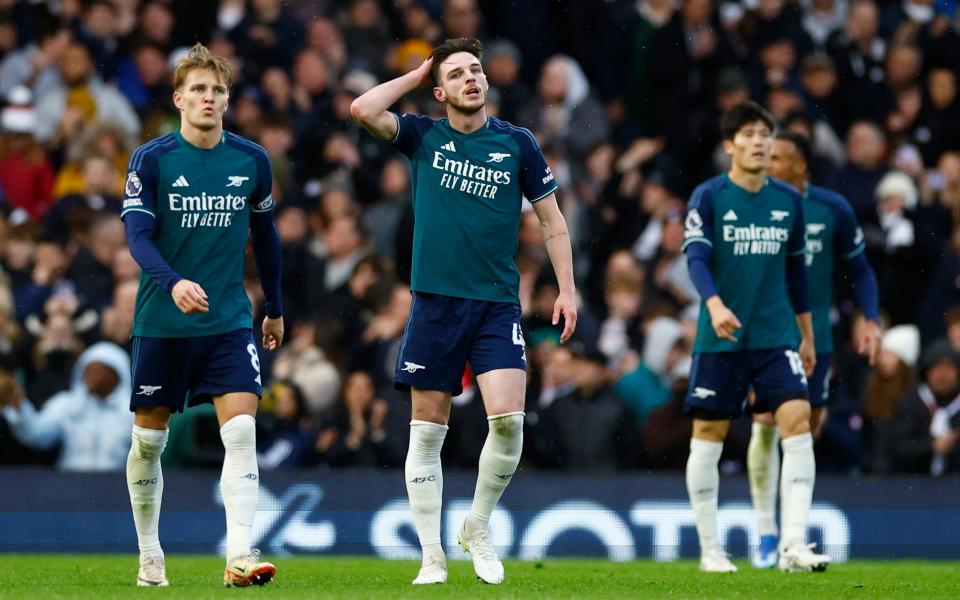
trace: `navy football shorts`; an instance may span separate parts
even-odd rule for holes
[[[468,360],[473,372],[478,375],[492,370],[513,368],[527,370],[524,340],[520,326],[521,310],[519,304],[466,299],[419,292],[415,291],[398,358],[395,376],[395,388],[406,392],[413,388],[450,392],[454,395],[462,393],[462,376]]]
[[[250,392],[262,397],[259,357],[250,329],[241,329],[217,335],[174,338],[134,337],[132,351],[132,389],[131,408],[165,406],[176,412],[182,412],[185,407],[211,402],[213,397],[232,392]]]
[[[752,387],[756,395],[756,402],[749,408],[753,413],[774,412],[784,401],[808,398],[808,392],[801,359],[795,348],[784,346],[779,348],[730,352],[700,353],[694,355],[689,385],[683,412],[699,419],[710,420],[732,419],[741,416],[744,412],[748,391]]]
[[[832,374],[832,353],[817,353],[817,362],[812,376],[808,382],[809,399],[812,407],[819,408],[826,406],[828,402],[830,390],[830,381]]]

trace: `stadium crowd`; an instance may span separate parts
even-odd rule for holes
[[[368,88],[420,65],[435,44],[447,37],[477,37],[485,42],[484,67],[491,85],[488,113],[532,129],[559,184],[558,198],[571,230],[581,306],[576,339],[564,346],[550,321],[557,292],[534,211],[523,212],[517,256],[529,367],[524,468],[581,470],[682,469],[688,452],[690,422],[681,412],[699,303],[681,251],[685,199],[696,184],[726,168],[718,122],[722,111],[749,97],[765,105],[785,129],[810,135],[814,148],[813,181],[846,195],[863,226],[868,257],[877,273],[886,327],[880,361],[872,370],[848,341],[859,323],[842,270],[835,312],[836,348],[829,416],[817,442],[818,469],[846,473],[960,473],[960,20],[954,0],[585,0],[581,2],[478,0],[222,0],[213,3],[176,0],[0,0],[0,402],[0,464],[52,464],[74,470],[123,469],[130,429],[128,357],[114,346],[128,350],[140,269],[127,250],[119,209],[128,159],[134,147],[177,126],[170,85],[170,67],[197,39],[231,60],[237,74],[225,127],[260,143],[271,156],[283,266],[283,290],[287,337],[279,353],[260,352],[265,393],[258,419],[260,467],[400,467],[407,447],[409,400],[391,387],[394,365],[409,310],[412,214],[408,160],[362,131],[350,117],[349,104]],[[177,467],[218,467],[223,455],[212,406],[175,416],[164,462]],[[443,457],[446,466],[475,466],[486,433],[482,403],[467,371],[463,395],[456,397]],[[751,425],[744,419],[735,424],[725,448],[725,471],[742,470]],[[442,110],[425,87],[395,108],[442,117]],[[262,296],[250,254],[246,289],[261,319]]]

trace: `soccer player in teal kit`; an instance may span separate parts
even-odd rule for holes
[[[880,346],[879,306],[876,277],[865,257],[863,235],[852,209],[843,197],[826,189],[809,184],[807,180],[812,154],[809,141],[800,134],[784,132],[777,135],[772,147],[769,174],[787,183],[802,193],[806,236],[806,257],[814,332],[817,349],[816,367],[808,385],[811,413],[810,429],[815,435],[821,426],[829,393],[833,340],[829,315],[833,301],[832,287],[835,265],[842,265],[852,278],[854,294],[866,320],[857,344],[858,351],[874,362]],[[754,566],[761,568],[774,567],[777,562],[776,498],[779,479],[779,458],[777,434],[772,415],[768,413],[754,414],[753,431],[748,451],[748,468],[752,499],[758,520],[759,544],[752,558]]]
[[[534,204],[560,287],[552,321],[566,320],[560,341],[566,341],[574,331],[577,316],[569,234],[556,202],[554,179],[530,131],[487,116],[484,107],[488,85],[480,64],[481,42],[463,38],[445,41],[418,69],[373,88],[355,100],[350,112],[374,137],[392,143],[411,159],[415,222],[411,289],[415,295],[397,363],[396,387],[412,391],[412,422],[405,477],[413,518],[423,552],[422,567],[413,584],[446,583],[447,571],[440,535],[442,477],[440,454],[447,427],[452,395],[459,393],[461,377],[467,360],[477,378],[488,416],[489,432],[478,463],[478,478],[472,508],[457,536],[462,548],[471,553],[476,574],[482,580],[495,585],[503,582],[503,567],[487,535],[487,524],[494,508],[517,468],[522,448],[526,362],[518,296],[519,275],[515,260],[522,196]],[[434,98],[445,105],[448,118],[435,121],[427,116],[391,113],[388,109],[407,93],[432,80]]]
[[[259,559],[259,551],[251,549],[251,530],[257,506],[259,479],[255,443],[255,416],[261,391],[258,353],[252,336],[253,314],[243,283],[244,253],[250,232],[266,300],[266,315],[262,327],[264,348],[278,349],[283,339],[279,241],[273,220],[272,175],[266,151],[251,141],[223,130],[222,119],[228,103],[232,72],[229,62],[198,44],[175,65],[173,101],[181,113],[181,129],[140,146],[131,157],[122,210],[131,253],[142,268],[133,329],[133,393],[131,408],[136,414],[127,466],[127,480],[140,551],[139,586],[167,586],[164,558],[157,533],[163,482],[159,459],[166,443],[169,414],[203,402],[213,402],[226,454],[220,481],[227,526],[225,586],[263,585],[273,579],[276,567]]]
[[[720,119],[724,150],[733,159],[729,172],[704,182],[692,193],[685,222],[685,247],[691,276],[702,299],[692,370],[684,410],[694,418],[686,478],[701,548],[700,570],[711,572],[736,572],[723,550],[717,535],[718,463],[731,419],[740,416],[750,387],[756,393],[753,412],[772,412],[783,439],[783,534],[780,551],[781,570],[823,570],[830,558],[813,552],[806,537],[815,473],[813,442],[809,427],[810,408],[806,377],[815,367],[814,336],[805,268],[805,242],[802,200],[794,188],[766,176],[774,132],[773,117],[752,101],[734,106]]]

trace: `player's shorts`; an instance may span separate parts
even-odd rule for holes
[[[182,412],[185,407],[211,402],[213,397],[232,392],[250,392],[262,397],[259,359],[251,329],[241,329],[217,335],[196,337],[164,338],[134,336],[132,350],[132,394],[130,406],[132,411],[139,407],[168,407],[175,412]]]
[[[817,408],[824,407],[828,401],[830,390],[829,384],[832,374],[832,353],[818,353],[816,366],[812,375],[808,381],[808,387],[809,399],[812,407]]]
[[[773,412],[785,401],[808,398],[807,384],[801,359],[795,348],[786,346],[777,348],[731,352],[699,353],[694,355],[689,386],[684,405],[684,413],[699,419],[716,420],[737,418],[744,413],[748,391],[752,387],[757,398],[749,410],[754,413]]]
[[[468,360],[475,375],[494,370],[512,368],[526,370],[526,357],[523,335],[520,327],[521,307],[516,303],[466,299],[415,291],[398,358],[395,375],[395,389],[408,392],[412,388],[449,392],[456,396],[462,392],[462,376]]]

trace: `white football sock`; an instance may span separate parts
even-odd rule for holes
[[[780,544],[781,549],[806,542],[809,513],[815,480],[815,461],[812,436],[809,432],[782,440],[783,454],[781,481],[781,506],[782,536]]]
[[[491,514],[513,476],[521,457],[523,442],[523,434],[524,412],[518,411],[488,417],[488,434],[478,462],[478,477],[474,497],[469,516],[466,522],[466,528],[471,531],[486,530]]]
[[[226,556],[227,560],[249,554],[251,550],[251,534],[258,503],[259,487],[259,474],[256,453],[256,429],[254,416],[243,414],[229,419],[220,429],[220,434],[225,450],[225,457],[221,475],[220,488],[225,511],[227,528],[226,545]]]
[[[753,505],[758,522],[758,532],[760,536],[777,535],[776,512],[776,504],[780,467],[780,460],[778,442],[778,429],[774,426],[765,426],[755,421],[752,426],[752,432],[747,454],[748,477]]]
[[[718,464],[723,448],[723,443],[691,438],[689,456],[686,468],[686,480],[688,492],[695,518],[696,525],[702,553],[720,549],[717,531],[717,512],[719,479]]]
[[[429,557],[443,557],[440,533],[441,509],[443,480],[441,464],[441,450],[448,426],[419,420],[411,420],[409,445],[405,463],[405,475],[408,497],[413,519],[425,560]]]
[[[138,541],[140,554],[162,555],[158,532],[158,527],[163,488],[163,480],[160,459],[168,437],[168,429],[156,430],[133,426],[131,440],[131,448],[128,455],[126,470],[127,483]]]

